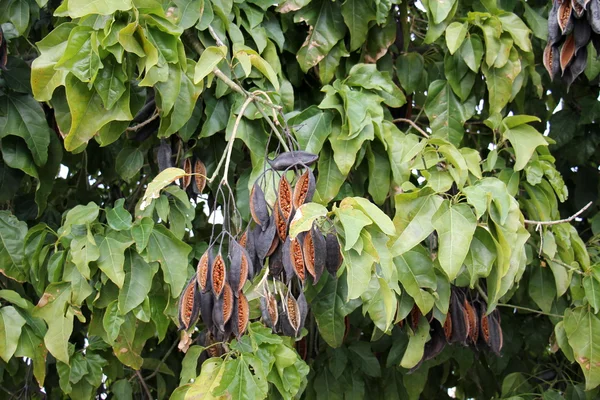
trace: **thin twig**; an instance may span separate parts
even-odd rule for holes
[[[553,262],[571,271],[581,275],[586,275],[584,272],[565,263],[559,260],[554,259],[550,259],[549,262]]]
[[[429,138],[429,134],[427,133],[422,129],[413,121],[409,119],[405,118],[397,118],[392,121],[394,123],[404,122],[409,124],[415,129],[421,133],[424,137]]]
[[[214,30],[211,25],[208,25],[208,29],[210,34],[213,38],[218,46],[223,46],[225,45]]]
[[[554,225],[558,224],[571,222],[573,220],[581,214],[590,207],[593,203],[591,200],[590,202],[581,209],[576,213],[569,217],[565,219],[558,220],[544,221],[539,221],[524,219],[524,223],[528,224],[537,225]]]
[[[159,116],[158,112],[155,112],[150,118],[136,125],[129,127],[125,128],[127,132],[133,132],[137,131],[143,127],[147,125],[159,117]]]
[[[161,365],[165,363],[166,360],[170,355],[179,342],[176,340],[165,354],[161,359],[158,365],[152,373],[144,379],[147,380],[152,379],[159,371]]]
[[[227,150],[227,154],[224,171],[224,175],[222,181],[223,184],[228,185],[228,173],[231,155],[233,146],[239,126],[242,118],[245,111],[249,105],[253,100],[251,97],[247,97],[243,104],[234,124],[232,131],[231,138],[230,136]]]
[[[139,370],[136,370],[136,374],[140,383],[144,390],[149,400],[153,399],[151,393],[146,383]]]
[[[257,105],[256,109],[257,108],[263,117],[265,119],[266,119],[273,131],[282,145],[285,151],[290,151],[290,150],[287,144],[281,135],[277,128],[266,113]]]
[[[534,313],[551,317],[562,318],[560,319],[565,318],[563,317],[565,316],[551,313],[545,313],[545,312],[529,308],[515,305],[506,303],[498,303],[497,306],[508,308],[512,308],[515,309]]]

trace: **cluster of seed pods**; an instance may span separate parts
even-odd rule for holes
[[[499,356],[503,345],[503,334],[501,326],[500,312],[496,309],[487,315],[487,304],[478,293],[467,292],[464,288],[452,287],[448,312],[443,325],[430,314],[427,316],[430,323],[430,340],[426,343],[423,357],[415,369],[423,362],[436,357],[444,348],[448,344],[459,344],[475,348],[486,347]],[[415,305],[407,318],[412,329],[416,330],[422,313]]]
[[[600,55],[600,0],[553,0],[553,5],[548,17],[548,39],[543,58],[544,65],[553,80],[560,76],[568,88],[573,82],[586,68],[588,55],[587,46],[590,40]]]

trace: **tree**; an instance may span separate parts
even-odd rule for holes
[[[598,1],[477,1],[253,0],[96,0],[0,0],[0,367],[0,388],[8,398],[257,398],[596,398],[600,381],[600,217],[598,206],[599,109]]]

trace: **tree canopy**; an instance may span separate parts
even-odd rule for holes
[[[3,398],[228,399],[407,399],[594,399],[600,393],[600,257],[599,148],[600,0],[281,0],[0,0],[0,390]]]

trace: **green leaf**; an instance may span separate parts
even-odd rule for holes
[[[82,82],[94,82],[99,70],[103,66],[98,53],[98,45],[97,34],[92,28],[85,26],[78,26],[73,29],[69,35],[68,44],[62,57],[59,59],[54,68],[56,69],[69,71]]]
[[[409,369],[417,365],[422,358],[423,357],[425,344],[429,337],[429,324],[424,316],[421,316],[415,333],[409,336],[409,342],[405,352],[400,363],[401,367]]]
[[[186,74],[181,74],[181,86],[171,112],[167,115],[162,114],[161,116],[158,137],[167,137],[173,134],[183,127],[192,116],[198,98],[202,91],[202,83],[199,85],[194,85],[190,77]]]
[[[424,77],[424,61],[423,56],[415,52],[411,52],[397,56],[396,61],[396,74],[400,83],[400,84],[406,93],[412,93],[423,87]]]
[[[202,15],[204,10],[204,0],[175,0],[174,2],[178,9],[178,26],[183,29],[188,29],[195,25],[198,20]]]
[[[3,161],[11,168],[20,170],[32,177],[38,179],[39,177],[36,166],[31,155],[27,149],[25,144],[22,140],[15,137],[7,137],[2,140],[2,149],[1,147]]]
[[[25,222],[20,221],[8,211],[0,211],[0,272],[8,277],[20,281],[26,280],[25,269],[25,261],[24,244],[27,233],[27,226]]]
[[[569,343],[573,349],[575,359],[581,367],[586,381],[586,391],[594,388],[600,384],[600,342],[598,339],[600,336],[600,319],[595,315],[586,307],[581,307],[572,310],[568,308],[565,312],[564,327]]]
[[[331,123],[333,119],[333,114],[328,111],[322,111],[315,106],[311,106],[293,117],[288,122],[294,133],[297,139],[301,149],[311,153],[318,154],[320,153],[327,138],[331,132]]]
[[[346,176],[341,173],[334,159],[332,150],[329,145],[326,144],[321,151],[319,155],[319,159],[317,169],[319,173],[317,178],[316,185],[315,196],[313,200],[324,205],[328,204],[332,199],[336,197],[346,178]]]
[[[433,132],[434,136],[444,138],[456,145],[461,142],[464,131],[463,125],[470,115],[466,108],[455,95],[447,81],[438,80],[431,83],[428,90],[427,100],[425,101],[424,110],[430,121],[430,126]]]
[[[347,349],[352,353],[358,358],[359,362],[360,369],[367,375],[373,377],[381,377],[381,368],[378,360],[373,353],[371,349],[371,344],[367,342],[358,341],[351,344]]]
[[[87,279],[91,279],[89,264],[97,260],[100,256],[100,252],[95,240],[90,231],[88,231],[87,235],[74,238],[71,242],[71,252],[70,252],[72,260],[79,272]]]
[[[69,339],[73,329],[73,312],[69,309],[65,311],[67,304],[70,300],[71,296],[71,283],[61,282],[59,283],[51,283],[46,289],[44,294],[38,303],[33,313],[33,317],[40,317],[44,319],[48,326],[48,330],[44,338],[44,343],[49,352],[58,360],[66,364],[69,364],[69,353],[68,349]]]
[[[323,275],[327,280],[323,288],[311,302],[311,309],[314,315],[321,336],[326,341],[328,345],[335,348],[341,346],[345,332],[345,327],[344,318],[348,313],[346,307],[346,300],[348,296],[348,288],[346,283],[345,274],[338,278],[327,275]]]
[[[549,268],[541,267],[534,267],[530,277],[528,290],[530,296],[533,300],[540,308],[543,311],[547,313],[551,312],[553,302],[556,297],[556,288],[553,275]]]
[[[56,87],[64,85],[67,71],[54,69],[55,64],[63,55],[68,43],[68,38],[71,31],[77,24],[72,23],[63,23],[58,26],[37,44],[38,48],[41,53],[40,56],[34,59],[32,65],[31,85],[34,96],[38,101],[49,101]]]
[[[600,282],[593,276],[585,276],[583,279],[583,286],[585,290],[586,297],[590,305],[594,308],[594,312],[597,314],[600,308]]]
[[[345,246],[344,250],[348,251],[355,245],[359,238],[361,230],[366,226],[373,223],[371,219],[361,211],[353,208],[350,206],[342,206],[336,210],[336,214],[343,226],[345,235]]]
[[[101,97],[95,89],[89,90],[86,84],[80,81],[70,74],[66,81],[66,89],[67,99],[71,115],[71,127],[65,139],[65,150],[72,151],[87,143],[103,126],[112,121],[128,121],[132,119],[129,102],[130,98],[129,94],[125,93],[117,102],[112,109],[108,110],[104,107]]]
[[[439,245],[439,261],[442,268],[448,277],[450,281],[454,280],[459,272],[467,255],[477,224],[476,218],[471,208],[467,205],[463,203],[452,205],[446,200],[433,217],[432,222],[438,235]]]
[[[280,87],[277,75],[270,64],[257,54],[253,54],[249,54],[251,64],[263,74],[272,84],[276,91],[279,91]]]
[[[302,70],[306,72],[312,67],[318,64],[329,52],[344,36],[346,32],[346,27],[341,12],[340,2],[335,2],[318,0],[312,2],[306,7],[299,11],[294,17],[295,21],[305,21],[310,27],[308,36],[298,51],[296,57]]]
[[[361,197],[345,198],[340,205],[341,208],[345,204],[349,204],[361,210],[378,226],[381,231],[387,235],[392,236],[396,234],[396,230],[393,223],[387,215],[367,199]]]
[[[146,263],[142,257],[131,249],[126,252],[124,268],[126,272],[123,288],[119,291],[118,300],[118,308],[121,315],[126,314],[144,302],[150,291],[152,284],[152,279],[156,270]]]
[[[153,199],[157,199],[160,195],[160,191],[170,184],[186,175],[185,170],[178,168],[167,168],[161,172],[149,183],[143,196],[140,204],[140,208],[142,211],[148,206],[149,206]]]
[[[0,97],[0,139],[10,135],[21,137],[26,143],[36,165],[40,167],[47,163],[48,155],[48,148],[50,141],[49,131],[45,116],[40,104],[35,101],[30,95],[20,94],[12,94],[12,95]]]
[[[165,282],[170,285],[172,298],[177,298],[180,294],[187,281],[188,254],[191,252],[191,247],[175,237],[172,232],[161,225],[155,225],[151,233],[147,249],[149,260],[159,262],[163,272]]]
[[[129,181],[140,171],[143,166],[144,160],[144,156],[142,152],[136,147],[124,147],[119,153],[116,159],[115,163],[115,168],[118,174],[125,180]]]
[[[28,27],[30,18],[30,6],[28,0],[14,0],[10,5],[8,11],[10,21],[13,25],[19,35],[23,35]]]
[[[524,17],[532,31],[534,36],[546,42],[548,33],[548,23],[546,19],[533,9],[524,1],[521,2],[524,8]]]
[[[189,388],[185,396],[185,400],[198,400],[202,399],[213,400],[225,398],[220,396],[215,396],[212,394],[219,386],[222,380],[226,365],[221,358],[210,358],[203,363],[200,374]]]
[[[262,362],[254,356],[247,353],[235,359],[229,359],[224,362],[224,371],[218,387],[213,390],[212,394],[218,396],[228,394],[233,398],[243,400],[253,400],[259,398],[266,398],[268,390],[268,383],[266,379],[266,374]]]
[[[399,256],[394,258],[394,263],[397,269],[399,280],[405,290],[413,299],[423,314],[427,314],[433,308],[434,302],[434,296],[424,288],[435,290],[437,287],[437,281],[432,260],[421,246],[417,246],[411,250],[406,252]]]
[[[442,198],[425,190],[422,190],[417,192],[400,194],[395,196],[396,210],[396,214],[394,222],[399,236],[392,245],[391,249],[394,256],[399,255],[411,249],[430,235],[435,230],[432,221],[433,216],[443,202]]]
[[[126,11],[132,8],[132,4],[131,0],[99,0],[91,2],[87,0],[68,0],[68,15],[72,18],[79,18],[91,14],[96,14],[107,15],[115,13],[117,11]]]
[[[111,343],[115,341],[119,333],[121,326],[125,321],[125,320],[119,312],[118,307],[118,303],[116,299],[108,305],[108,306],[103,317],[103,326],[108,338]]]
[[[467,38],[466,38],[459,49],[459,53],[458,54],[473,72],[478,73],[483,55],[484,50],[483,48],[483,44],[480,37],[476,34],[472,34]]]
[[[106,109],[111,109],[126,91],[126,83],[128,79],[120,64],[109,58],[103,60],[103,66],[100,70],[98,75],[94,82],[94,86],[101,98]]]
[[[475,285],[480,278],[485,278],[490,274],[497,256],[496,246],[492,237],[489,231],[481,227],[477,227],[470,245],[469,252],[466,257],[464,263],[470,275],[470,286],[475,288]]]
[[[10,361],[17,348],[22,328],[26,322],[16,310],[13,306],[5,306],[0,309],[0,357],[7,363]]]
[[[369,285],[372,270],[375,260],[368,252],[364,251],[360,254],[355,249],[351,249],[343,252],[345,266],[347,270],[347,279],[348,289],[347,300],[355,299],[361,296],[367,289]]]
[[[428,3],[428,9],[432,16],[435,24],[439,24],[444,21],[449,14],[453,7],[456,0],[430,0]]]
[[[194,84],[197,84],[210,74],[215,67],[226,57],[227,53],[227,47],[223,46],[218,47],[214,46],[210,46],[203,51],[197,64],[196,65],[194,75]]]
[[[450,54],[454,54],[461,46],[466,36],[468,29],[468,23],[453,22],[446,28],[446,32],[445,37],[447,46]]]
[[[301,205],[296,211],[294,217],[290,223],[289,234],[290,238],[295,238],[300,232],[304,232],[310,230],[315,220],[321,217],[325,217],[329,211],[323,206],[317,203],[310,202]]]
[[[485,63],[481,69],[486,79],[486,83],[489,93],[489,109],[491,114],[499,112],[504,108],[511,98],[513,83],[517,77],[521,70],[521,64],[518,58],[517,51],[513,48],[508,62],[501,68],[490,68]]]
[[[196,374],[198,359],[200,355],[204,349],[204,347],[196,345],[192,345],[187,351],[182,361],[182,365],[179,384],[180,386],[186,384],[190,383],[191,380],[196,378]],[[202,372],[208,364],[206,361],[203,365]]]
[[[63,147],[60,141],[56,135],[50,134],[50,144],[48,152],[48,159],[44,167],[38,170],[39,180],[38,186],[35,195],[35,201],[38,207],[37,215],[38,219],[46,209],[48,199],[53,190],[57,175],[60,170],[62,158],[63,158]]]
[[[384,203],[388,196],[391,184],[391,169],[387,154],[383,146],[378,142],[372,142],[367,151],[367,157],[369,168],[369,183],[368,190],[376,204],[381,205]]]
[[[544,137],[536,129],[529,125],[523,124],[506,130],[502,133],[505,138],[509,140],[515,152],[516,161],[514,167],[515,171],[520,171],[526,166],[538,146],[547,146],[548,144]]]
[[[330,82],[334,78],[340,64],[342,57],[347,57],[350,55],[345,46],[344,40],[340,40],[322,60],[318,64],[318,69],[320,81],[324,85]]]
[[[111,392],[114,394],[116,400],[133,400],[133,389],[131,385],[127,379],[122,379],[114,382],[110,387]]]
[[[352,52],[362,47],[367,37],[369,26],[369,22],[376,19],[376,15],[371,3],[363,0],[346,0],[341,8],[341,11],[344,21],[350,32],[350,51]]]
[[[113,229],[118,231],[131,229],[132,225],[132,217],[130,213],[123,207],[125,199],[123,198],[117,200],[114,204],[114,208],[107,208],[106,215],[109,226]]]
[[[138,252],[142,252],[148,244],[150,236],[154,226],[154,221],[149,217],[145,217],[141,219],[142,220],[137,219],[131,230],[132,236],[136,243],[136,248]]]
[[[529,36],[531,32],[525,24],[518,16],[513,13],[501,13],[498,17],[502,24],[503,30],[509,32],[513,39],[516,45],[520,47],[523,51],[527,52],[531,52],[532,50],[531,42]]]
[[[97,261],[98,266],[108,277],[112,281],[120,288],[123,287],[125,276],[124,268],[123,268],[125,259],[124,254],[125,250],[133,243],[130,241],[126,242],[122,242],[111,237],[98,237],[100,256]]]

